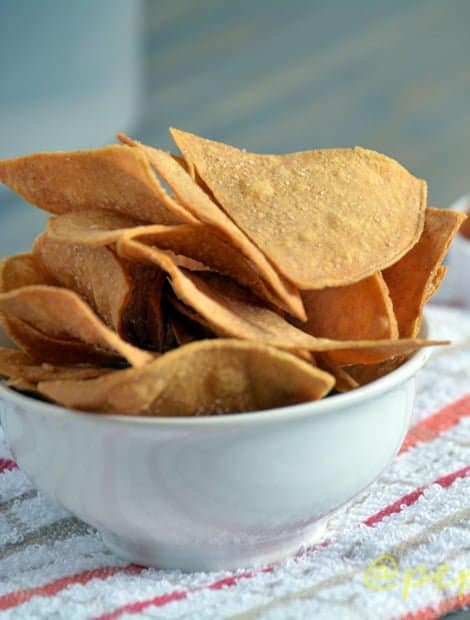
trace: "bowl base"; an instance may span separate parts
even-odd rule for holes
[[[327,516],[298,531],[297,535],[286,538],[279,542],[275,540],[256,544],[244,545],[211,544],[203,543],[196,545],[170,545],[134,542],[107,531],[99,530],[103,543],[114,553],[119,557],[137,565],[152,567],[169,570],[181,570],[187,572],[229,570],[263,566],[293,557],[307,547],[321,542],[327,536]]]

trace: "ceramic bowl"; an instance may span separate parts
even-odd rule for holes
[[[415,394],[415,374],[429,356],[429,349],[422,349],[394,372],[360,389],[319,401],[259,412],[195,418],[151,418],[82,413],[33,399],[2,386],[0,390],[1,420],[16,461],[36,487],[84,521],[99,529],[105,544],[119,556],[137,564],[184,570],[230,569],[264,564],[282,559],[324,536],[326,516],[368,486],[384,469],[398,451],[408,427]]]

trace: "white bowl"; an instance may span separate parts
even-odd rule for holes
[[[253,413],[193,418],[151,418],[82,413],[29,398],[3,386],[0,390],[1,420],[16,461],[37,488],[101,532],[105,544],[118,555],[137,564],[188,570],[231,569],[277,561],[318,540],[324,532],[325,516],[349,500],[374,481],[398,451],[407,429],[414,399],[414,375],[429,357],[429,350],[423,348],[393,373],[359,389],[316,402]]]

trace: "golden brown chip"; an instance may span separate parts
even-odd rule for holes
[[[0,292],[4,293],[25,286],[39,284],[54,284],[54,280],[47,274],[37,259],[32,253],[24,253],[7,257],[0,261]]]
[[[347,286],[327,288],[319,290],[303,291],[302,296],[308,318],[306,323],[298,326],[313,336],[329,338],[335,340],[367,340],[394,339],[398,338],[398,327],[388,289],[381,274],[377,273],[358,282]],[[331,354],[331,359],[340,365],[349,359],[350,352],[344,351]]]
[[[13,342],[32,358],[40,362],[45,362],[55,364],[111,364],[120,358],[115,353],[93,347],[86,343],[75,340],[57,338],[39,331],[26,322],[11,316],[7,319],[0,314],[0,324]]]
[[[277,305],[285,310],[298,319],[305,320],[305,313],[298,289],[278,273],[265,256],[255,245],[210,198],[174,160],[168,153],[143,145],[119,134],[120,139],[140,150],[148,157],[152,165],[174,192],[179,201],[194,215],[197,220],[206,224],[216,231],[232,246],[254,265],[259,274],[271,291]],[[162,188],[161,198],[170,209],[174,199],[167,195]]]
[[[65,242],[95,247],[110,245],[116,242],[123,232],[141,225],[142,222],[128,216],[108,210],[89,209],[89,210],[69,213],[49,218],[47,225],[47,233],[49,238]]]
[[[442,209],[428,208],[426,212],[425,224],[422,236],[414,248],[399,261],[384,271],[383,275],[389,289],[398,323],[400,338],[413,337],[419,333],[423,306],[437,269],[442,261],[454,236],[457,232],[464,218],[463,214]]]
[[[330,375],[300,360],[292,355],[262,344],[233,340],[217,339],[192,343],[170,352],[143,368],[120,371],[99,379],[86,381],[56,381],[39,383],[40,393],[57,402],[73,408],[95,411],[131,414],[169,416],[209,415],[260,410],[284,406],[319,399],[332,388],[334,381]]]
[[[191,161],[223,209],[249,238],[261,249],[282,274],[302,289],[310,289],[346,285],[364,278],[392,264],[412,248],[421,235],[426,203],[426,183],[414,177],[395,161],[381,154],[361,148],[305,151],[286,155],[260,155],[250,153],[172,128],[171,134],[187,161]]]
[[[107,209],[125,214],[140,220],[154,223],[171,224],[192,218],[184,208],[175,201],[170,212],[160,198],[158,184],[146,157],[136,149],[121,145],[111,145],[100,149],[68,152],[39,153],[7,160],[0,161],[0,181],[31,203],[47,211],[58,214],[90,209]]]
[[[47,233],[43,233],[36,240],[33,246],[33,252],[48,273],[58,284],[79,294],[108,326],[123,335],[122,317],[131,296],[132,283],[120,259],[108,247],[88,247],[55,240],[50,238]]]
[[[314,337],[288,323],[285,319],[262,304],[262,302],[247,290],[221,276],[207,272],[197,274],[179,268],[168,255],[156,248],[149,247],[132,239],[132,232],[119,239],[117,249],[120,254],[132,260],[145,260],[161,267],[170,275],[172,288],[179,299],[192,308],[214,332],[222,336],[253,340],[290,350],[329,351],[347,351],[346,363],[376,363],[397,355],[410,353],[423,346],[432,345],[431,341],[413,339],[396,341],[389,340],[365,341],[339,341]]]
[[[56,380],[73,379],[77,380],[95,378],[113,372],[108,368],[104,368],[88,366],[56,366],[46,363],[38,363],[21,351],[0,347],[0,375],[12,379],[21,379],[28,382],[30,387],[41,381]]]
[[[43,337],[46,345],[48,340],[71,341],[72,347],[78,344],[78,351],[83,347],[85,355],[80,361],[87,361],[92,358],[94,352],[112,352],[127,359],[131,365],[139,367],[153,360],[152,354],[141,350],[127,343],[102,323],[87,304],[76,294],[66,289],[41,285],[33,285],[0,294],[0,314],[4,316],[6,330],[12,339],[33,358],[45,361],[65,363],[71,360],[64,354],[64,358],[47,355],[47,348],[36,347],[24,338],[22,331],[12,330],[10,323],[15,320],[25,324]],[[87,348],[91,357],[87,357],[86,352]]]

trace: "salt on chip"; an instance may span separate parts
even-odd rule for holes
[[[307,322],[299,326],[305,331],[316,337],[322,337],[337,340],[369,340],[392,339],[398,338],[398,327],[392,303],[387,286],[380,272],[349,285],[318,290],[304,291],[302,296],[307,315]],[[347,362],[349,351],[331,353],[331,359],[340,364]]]
[[[395,161],[381,154],[361,148],[306,151],[284,155],[258,155],[171,128],[171,135],[187,161],[191,161],[225,212],[262,251],[282,274],[301,289],[310,289],[345,285],[362,279],[394,263],[413,247],[421,235],[426,203],[426,183],[416,178]]]
[[[175,161],[171,155],[157,149],[143,145],[119,133],[120,139],[145,154],[156,171],[173,190],[177,198],[197,220],[209,226],[223,236],[226,241],[252,263],[272,292],[272,296],[278,306],[300,320],[305,320],[305,313],[298,289],[279,274],[263,253],[232,221]],[[166,194],[162,188],[161,198],[170,209],[174,199]]]
[[[0,315],[3,315],[6,329],[11,338],[33,358],[60,364],[62,359],[55,355],[48,355],[47,340],[65,342],[70,341],[72,350],[82,351],[83,355],[82,361],[88,361],[87,350],[90,354],[90,359],[95,359],[95,353],[111,353],[124,358],[133,366],[141,366],[151,361],[154,357],[149,353],[139,349],[122,340],[116,333],[107,328],[86,303],[74,292],[61,288],[42,285],[31,285],[0,294]],[[34,348],[22,335],[21,325],[26,325],[38,335],[43,337],[45,347],[41,348],[41,341],[37,342],[38,347]],[[13,332],[10,326],[11,321],[20,321],[19,326]],[[63,362],[71,360],[65,350]]]
[[[413,337],[418,334],[421,325],[422,309],[434,280],[436,272],[445,256],[451,242],[465,217],[463,214],[442,209],[427,208],[424,229],[418,243],[403,258],[382,273],[389,289],[398,323],[400,337],[404,338]]]
[[[175,202],[170,212],[158,195],[158,184],[146,157],[137,150],[125,145],[112,145],[91,150],[64,152],[44,152],[0,161],[0,181],[31,203],[46,211],[59,214],[90,209],[107,209],[128,215],[140,220],[153,223],[172,224],[190,218],[183,207]]]
[[[216,339],[192,343],[170,352],[143,368],[120,371],[99,379],[86,381],[56,381],[39,383],[39,390],[41,394],[68,407],[87,410],[135,415],[175,416],[210,415],[261,410],[315,400],[323,396],[332,388],[334,381],[330,375],[302,361],[290,354],[262,344],[235,340]]]
[[[262,304],[260,300],[234,282],[217,274],[206,272],[198,274],[179,268],[169,256],[157,248],[149,247],[132,239],[132,232],[119,239],[117,249],[120,254],[132,260],[142,260],[155,263],[170,275],[172,288],[179,299],[192,308],[214,332],[222,336],[253,340],[290,350],[327,351],[346,351],[346,363],[376,363],[397,355],[410,353],[423,346],[429,346],[437,342],[416,339],[402,340],[384,340],[340,341],[314,337],[293,326],[282,317]]]
[[[446,275],[447,271],[447,266],[440,265],[436,270],[430,281],[427,286],[424,297],[424,303],[427,303],[432,296],[437,292],[441,285]]]

